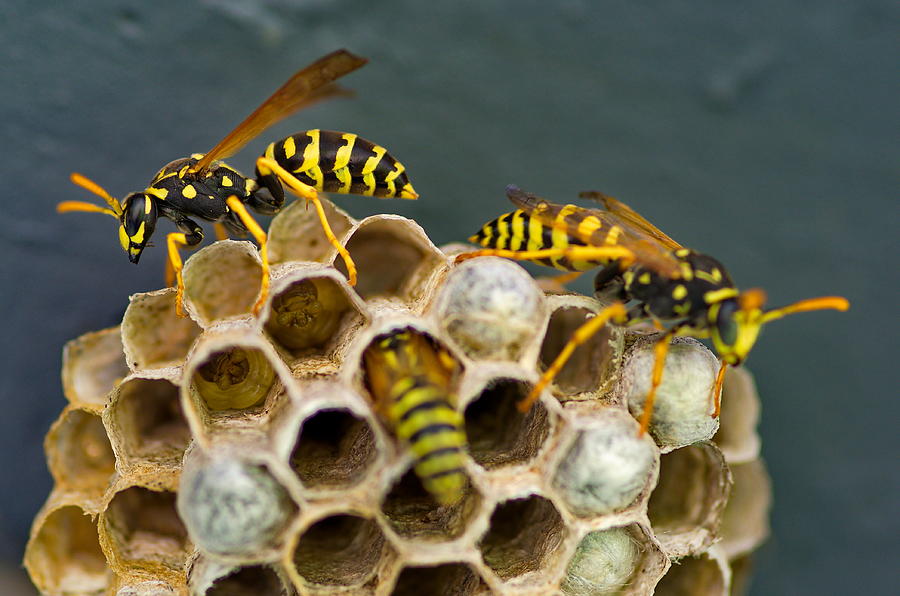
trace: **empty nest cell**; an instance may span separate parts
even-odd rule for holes
[[[705,554],[695,557],[686,557],[673,564],[670,569],[660,581],[654,593],[659,596],[694,596],[698,594],[713,596],[725,596],[729,593],[728,586],[728,579],[718,561]]]
[[[664,548],[670,556],[683,556],[697,552],[709,546],[716,537],[719,525],[731,485],[731,477],[720,452],[710,443],[701,443],[672,451],[661,456],[658,484],[651,494],[648,507],[648,516],[657,535]]]
[[[275,378],[275,372],[267,358],[260,349],[251,347],[233,346],[213,353],[195,370],[192,380],[193,385],[206,408],[214,412],[232,409],[246,409],[259,404],[266,398]]]
[[[334,343],[335,337],[345,320],[362,316],[351,302],[344,290],[335,280],[325,277],[297,280],[272,297],[270,314],[265,324],[265,329],[273,339],[287,351],[295,356],[323,356],[327,354]]]
[[[611,344],[613,329],[608,325],[575,350],[572,355],[554,379],[553,384],[565,395],[573,395],[598,390],[611,376],[616,353]],[[557,309],[553,312],[541,347],[540,358],[540,365],[543,370],[547,369],[558,355],[577,329],[596,313],[591,309],[571,306]]]
[[[294,552],[293,563],[296,571],[305,582],[318,585],[351,587],[363,585],[371,579],[386,550],[390,548],[376,523],[370,519],[350,514],[337,514],[325,518],[315,523],[302,534]]]
[[[482,500],[480,493],[470,483],[465,491],[465,496],[453,506],[442,506],[437,503],[432,495],[425,490],[414,470],[410,469],[394,484],[384,498],[381,509],[391,528],[400,536],[406,539],[433,541],[452,540],[462,535],[480,508]]]
[[[133,295],[125,312],[121,329],[123,345],[131,367],[135,369],[153,369],[181,364],[186,356],[191,345],[201,331],[194,321],[186,317],[180,317],[176,314],[175,291],[172,287],[159,291]]]
[[[105,404],[107,394],[114,388],[118,381],[128,375],[128,368],[125,360],[119,326],[101,331],[86,334],[67,343],[63,352],[63,361],[62,378],[65,395],[72,403],[93,406],[99,409]]]
[[[335,251],[324,234],[315,210],[310,208],[304,200],[297,200],[286,206],[272,221],[269,227],[268,250],[271,263],[305,262],[326,262]],[[335,237],[341,240],[352,227],[353,223],[349,216],[320,194],[320,200],[327,219]]]
[[[187,532],[176,511],[175,503],[176,495],[167,491],[155,492],[142,487],[134,486],[117,493],[101,516],[101,531],[105,533],[116,560],[122,567],[135,566],[143,568],[160,566],[176,573],[183,569],[189,546]]]
[[[481,466],[490,469],[505,465],[525,463],[536,456],[550,431],[549,415],[545,407],[537,401],[527,413],[520,413],[515,405],[528,395],[532,385],[514,378],[500,378],[491,381],[465,409],[465,428],[469,443],[470,456]]]
[[[291,454],[290,465],[304,486],[313,489],[347,488],[354,485],[362,479],[375,459],[377,450],[374,432],[367,422],[345,409],[320,410],[303,422],[294,448]]]
[[[488,589],[485,583],[471,567],[464,563],[446,563],[440,565],[407,567],[402,570],[391,593],[392,596],[468,596],[488,593]]]
[[[100,416],[80,409],[70,409],[65,411],[58,421],[54,424],[46,438],[45,443],[50,471],[61,488],[85,491],[98,495],[106,489],[115,470],[115,457]]]
[[[182,411],[177,387],[168,380],[133,378],[122,384],[107,414],[115,428],[115,433],[124,456],[128,460],[179,461],[191,438],[190,430]]]
[[[216,580],[202,595],[206,596],[280,596],[292,593],[283,583],[280,577],[271,567],[260,565],[240,567],[226,576]]]
[[[34,582],[41,591],[47,593],[99,593],[106,587],[109,573],[106,560],[100,546],[96,522],[77,505],[66,505],[55,510],[46,517],[28,545],[24,561]]]
[[[215,321],[249,313],[261,290],[262,271],[261,263],[255,246],[249,242],[224,240],[203,248],[186,261],[183,271],[185,294],[201,325],[206,326]]]
[[[425,287],[424,281],[443,261],[442,255],[431,245],[417,224],[405,219],[394,216],[374,216],[363,221],[345,244],[358,269],[358,282],[355,289],[363,299],[382,298],[398,298],[405,302],[413,302],[419,298]],[[348,274],[342,258],[337,258],[333,265],[344,274]]]
[[[485,563],[504,581],[531,572],[541,572],[553,565],[557,550],[568,531],[560,515],[550,501],[535,494],[529,497],[510,500],[498,504],[491,515],[488,530],[481,538],[478,545]]]

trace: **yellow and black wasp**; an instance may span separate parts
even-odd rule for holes
[[[777,309],[764,309],[766,293],[757,288],[739,292],[721,262],[709,256],[681,246],[625,204],[601,193],[590,191],[579,196],[600,201],[602,209],[552,203],[510,185],[505,192],[517,209],[486,224],[470,240],[487,248],[457,256],[457,261],[490,255],[530,261],[570,272],[580,272],[602,266],[595,279],[595,293],[614,302],[577,329],[527,397],[518,405],[525,412],[558,373],[576,348],[601,329],[609,321],[624,325],[648,321],[664,332],[654,346],[655,360],[649,393],[646,399],[640,425],[640,433],[644,434],[649,424],[655,393],[660,384],[670,341],[675,336],[709,338],[720,358],[720,366],[712,392],[714,404],[713,416],[719,416],[720,394],[726,367],[740,365],[751,351],[764,324],[793,313],[825,309],[848,310],[849,302],[843,297],[821,297],[804,300]]]
[[[452,356],[426,336],[408,327],[377,336],[365,351],[363,358],[366,383],[378,409],[401,441],[408,444],[414,456],[414,469],[426,489],[440,505],[452,505],[460,500],[468,479],[464,472],[466,441],[463,417],[455,407],[456,397],[453,390],[454,380],[458,373],[458,366]]]
[[[263,267],[262,289],[253,310],[257,312],[267,296],[269,275],[265,233],[247,211],[247,206],[259,213],[269,215],[278,212],[284,204],[283,184],[296,194],[314,204],[325,235],[346,263],[350,285],[356,285],[356,268],[349,254],[332,233],[316,191],[394,198],[414,199],[418,197],[409,181],[404,167],[382,147],[353,134],[314,129],[295,134],[270,144],[256,162],[255,178],[249,178],[218,160],[232,156],[265,129],[301,109],[328,97],[346,94],[334,81],[366,64],[367,60],[344,50],[338,50],[321,58],[296,73],[210,151],[173,161],[158,171],[144,191],[129,194],[120,203],[96,183],[75,172],[71,178],[74,183],[102,197],[109,208],[80,201],[64,201],[58,205],[58,212],[82,211],[106,213],[120,221],[119,241],[133,263],[137,263],[152,234],[159,216],[171,219],[180,232],[167,235],[169,284],[177,283],[177,309],[182,314],[183,287],[179,246],[194,246],[203,240],[203,230],[191,217],[214,222],[218,236],[252,234],[259,244]]]

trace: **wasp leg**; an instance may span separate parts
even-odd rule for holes
[[[183,304],[184,288],[182,276],[183,263],[178,250],[180,246],[195,246],[203,240],[202,228],[192,220],[179,213],[161,208],[161,214],[171,219],[182,233],[171,233],[167,235],[167,245],[168,257],[166,269],[166,280],[169,287],[176,285],[176,314],[180,317],[187,316]]]
[[[292,174],[283,168],[275,161],[263,156],[257,159],[256,166],[258,172],[262,176],[276,175],[280,181],[287,185],[290,190],[314,205],[323,231],[330,244],[337,250],[343,260],[348,272],[348,283],[352,286],[356,286],[357,276],[357,269],[349,253],[335,236],[328,222],[316,189],[300,181]]]
[[[216,222],[214,226],[215,235],[217,240],[225,240],[229,239],[229,234],[225,227],[222,223]]]
[[[721,407],[721,394],[726,370],[728,365],[724,360],[720,360],[720,365],[712,391],[713,395],[712,396],[714,404],[714,410],[711,417],[715,418],[719,416]]]
[[[676,332],[675,327],[664,334],[654,345],[654,363],[651,380],[651,387],[645,399],[643,407],[643,412],[640,421],[640,425],[638,436],[643,436],[648,429],[656,394],[657,389],[661,383],[665,362],[671,341]]]
[[[613,260],[618,260],[621,267],[626,267],[634,261],[634,253],[625,247],[619,246],[593,246],[571,245],[566,247],[552,248],[535,250],[517,251],[501,249],[485,249],[457,255],[455,261],[457,263],[474,258],[484,256],[495,256],[519,260],[533,260],[557,257],[564,257],[572,261]]]
[[[262,265],[262,276],[260,293],[258,298],[252,309],[252,314],[257,315],[268,295],[270,279],[270,273],[267,252],[267,235],[249,213],[243,203],[239,200],[237,196],[233,195],[225,199],[229,208],[237,215],[260,246],[260,254]]]
[[[517,404],[518,409],[523,412],[527,412],[546,386],[550,384],[571,356],[576,348],[587,341],[605,326],[607,322],[612,319],[621,324],[625,324],[628,319],[626,307],[617,301],[599,312],[576,330],[556,358],[543,374],[526,398]]]

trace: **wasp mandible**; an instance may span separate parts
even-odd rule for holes
[[[485,224],[470,240],[486,249],[458,255],[457,261],[483,256],[497,256],[529,261],[571,272],[580,272],[600,267],[594,282],[596,294],[614,301],[577,329],[519,407],[525,412],[558,373],[576,348],[600,330],[609,321],[622,325],[650,322],[664,332],[654,346],[655,358],[651,381],[640,423],[640,435],[648,429],[656,391],[660,383],[670,342],[675,335],[709,339],[720,358],[720,366],[712,390],[713,418],[719,415],[721,390],[727,365],[740,365],[754,346],[762,325],[793,313],[826,309],[847,310],[850,304],[845,298],[832,296],[806,299],[781,308],[765,309],[766,293],[758,287],[739,292],[722,264],[714,258],[680,245],[628,206],[614,198],[595,191],[583,192],[580,196],[598,201],[603,208],[590,208],[552,203],[510,185],[505,193],[517,209]]]
[[[137,263],[152,235],[159,217],[171,219],[180,232],[167,234],[168,261],[167,282],[177,286],[176,309],[183,316],[183,286],[179,246],[195,246],[203,240],[203,230],[191,217],[215,223],[217,237],[252,235],[259,244],[263,270],[261,291],[252,311],[257,314],[268,294],[269,272],[265,233],[246,208],[268,216],[278,212],[284,204],[284,184],[292,192],[313,204],[325,235],[341,256],[346,266],[350,285],[356,284],[356,268],[347,250],[335,237],[325,216],[317,191],[391,198],[414,199],[418,197],[409,181],[404,167],[383,148],[354,134],[314,129],[292,135],[269,145],[256,162],[255,178],[248,178],[219,160],[230,157],[269,127],[301,109],[326,98],[347,94],[334,81],[366,64],[367,60],[344,50],[338,50],[319,59],[296,73],[210,151],[173,161],[159,170],[145,190],[128,194],[120,203],[101,187],[81,174],[72,173],[72,182],[103,198],[108,207],[80,201],[63,201],[56,207],[59,212],[81,211],[105,213],[119,220],[119,240],[132,263]]]

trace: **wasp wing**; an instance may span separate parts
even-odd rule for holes
[[[627,211],[594,209],[571,205],[564,205],[553,203],[513,186],[507,186],[506,195],[515,206],[540,221],[542,225],[563,231],[581,244],[593,246],[618,245],[633,251],[638,264],[671,278],[680,278],[680,269],[677,259],[671,254],[679,245],[621,202],[615,201],[614,207],[623,206]],[[595,225],[583,225],[590,218],[596,218]],[[658,232],[651,234],[647,226]]]
[[[611,196],[605,194],[598,191],[584,191],[579,193],[579,197],[597,201],[601,203],[607,211],[629,223],[637,229],[644,232],[661,243],[668,249],[673,251],[683,247],[627,205]]]
[[[227,158],[235,153],[264,130],[302,108],[306,107],[325,99],[349,93],[333,83],[337,79],[363,66],[368,61],[343,49],[331,53],[319,59],[296,73],[267,99],[252,113],[195,164],[192,171],[201,171],[207,169],[214,160]]]

